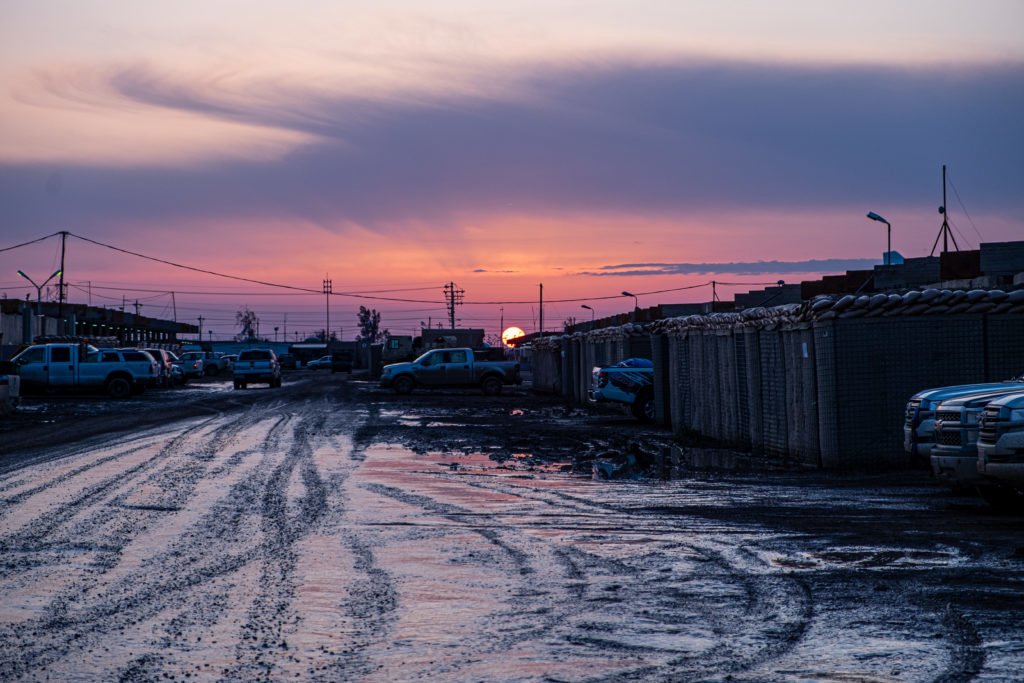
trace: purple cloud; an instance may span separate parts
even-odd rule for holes
[[[61,222],[101,235],[109,223],[151,220],[300,218],[331,228],[353,223],[381,231],[414,221],[420,226],[466,214],[507,212],[553,215],[569,213],[678,214],[700,210],[887,205],[931,207],[937,203],[939,166],[948,162],[962,188],[970,187],[972,205],[1019,216],[1024,210],[1020,188],[1024,183],[1024,132],[1018,117],[1024,106],[1024,66],[1001,63],[967,69],[799,66],[698,62],[671,64],[548,65],[501,76],[529,95],[499,99],[456,94],[374,100],[271,83],[252,97],[218,91],[215,81],[199,85],[169,78],[142,65],[107,73],[99,92],[84,95],[93,104],[114,92],[119,100],[305,133],[315,140],[275,160],[204,162],[180,168],[115,168],[82,164],[3,163],[0,171],[0,228],[17,239]],[[51,77],[43,84],[52,95],[68,97],[77,90]]]

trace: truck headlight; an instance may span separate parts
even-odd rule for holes
[[[1012,422],[1024,421],[1024,408],[1018,408],[1010,411],[1009,419]]]

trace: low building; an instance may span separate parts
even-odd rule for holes
[[[179,335],[195,335],[200,331],[196,325],[157,319],[118,310],[76,304],[49,302],[36,303],[15,299],[0,300],[0,358],[9,358],[20,348],[41,337],[72,337],[114,339],[119,346],[136,346],[140,345],[172,347],[180,345]]]

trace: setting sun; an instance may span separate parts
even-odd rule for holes
[[[516,339],[525,335],[524,331],[518,327],[513,326],[504,330],[501,336],[502,343],[506,346],[510,346],[510,341]]]

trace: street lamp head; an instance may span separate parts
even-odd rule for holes
[[[17,274],[18,274],[25,279],[30,281],[31,283],[31,278],[25,273],[21,270],[17,270]]]
[[[584,304],[583,303],[580,307],[584,309],[593,310],[591,306]]]
[[[627,291],[623,291],[621,294],[624,296],[633,297],[637,296]]]
[[[867,217],[872,220],[884,223],[888,225],[890,223],[886,220],[887,219],[872,211],[867,213]]]

